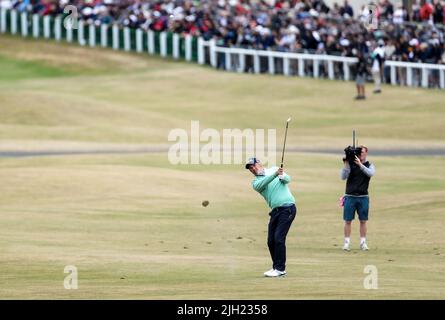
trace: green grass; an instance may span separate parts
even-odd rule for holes
[[[0,80],[5,82],[21,80],[22,79],[43,78],[58,77],[68,75],[64,71],[53,67],[45,66],[39,63],[19,60],[14,59],[0,56],[0,68],[2,71],[0,75]]]
[[[339,178],[340,163],[338,156],[297,153],[288,153],[287,170],[293,178],[291,188],[298,201],[298,214],[288,237],[288,276],[283,279],[266,279],[261,276],[270,264],[266,243],[268,211],[262,198],[250,188],[251,175],[239,165],[175,166],[169,164],[166,153],[106,155],[79,155],[15,158],[0,158],[0,290],[0,298],[51,299],[119,298],[156,299],[317,299],[439,299],[445,296],[443,265],[445,261],[445,238],[443,234],[445,183],[444,157],[373,157],[372,147],[444,147],[444,93],[440,91],[386,87],[383,94],[359,103],[352,100],[353,83],[309,79],[246,75],[218,72],[205,67],[136,55],[0,36],[0,65],[9,70],[0,76],[0,150],[47,150],[167,145],[168,131],[176,127],[188,129],[192,120],[201,120],[201,128],[279,128],[277,139],[281,139],[283,122],[290,114],[294,118],[288,139],[290,147],[343,148],[348,143],[351,128],[358,129],[360,142],[370,145],[370,160],[377,166],[377,174],[371,183],[371,210],[369,228],[369,252],[358,251],[357,223],[353,225],[353,252],[342,252],[342,213],[337,204],[345,185]],[[76,265],[79,273],[79,290],[64,290],[65,265]],[[365,265],[376,265],[379,273],[379,290],[364,290]],[[201,207],[202,200],[210,200],[208,208]],[[269,292],[279,292],[279,296],[271,296]]]

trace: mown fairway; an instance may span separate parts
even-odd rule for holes
[[[445,148],[445,93],[441,91],[385,87],[382,96],[369,95],[365,102],[353,102],[354,83],[347,82],[224,73],[200,66],[139,55],[0,36],[0,40],[0,151],[73,151],[128,150],[168,146],[167,135],[172,128],[190,129],[190,120],[199,120],[202,128],[276,128],[281,142],[284,122],[289,115],[293,117],[288,139],[290,148],[339,150],[338,155],[292,152],[287,155],[287,171],[293,178],[292,189],[297,199],[299,212],[288,237],[288,277],[280,279],[264,279],[261,274],[270,268],[266,240],[268,211],[262,198],[250,188],[251,175],[239,165],[170,165],[165,152],[68,155],[29,157],[0,157],[0,298],[195,299],[308,299],[445,298],[445,236],[443,230],[445,218],[445,170],[442,157],[372,157],[372,149]],[[358,251],[358,225],[353,226],[353,252],[342,252],[342,214],[337,202],[345,187],[339,175],[341,151],[349,142],[352,128],[358,129],[360,142],[370,146],[370,159],[377,166],[377,174],[371,184],[371,218],[369,226],[369,252]],[[64,268],[75,264],[79,274],[79,290],[64,290]],[[378,269],[378,290],[364,290],[365,265],[375,265]],[[207,208],[200,206],[203,199],[211,202]]]

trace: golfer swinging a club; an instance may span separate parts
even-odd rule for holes
[[[285,243],[287,234],[296,215],[295,199],[289,189],[288,185],[291,180],[290,176],[285,173],[283,169],[284,146],[281,167],[273,167],[266,170],[257,158],[250,158],[245,166],[255,177],[252,183],[253,188],[263,196],[271,209],[268,230],[268,238],[267,242],[272,261],[272,269],[263,274],[267,277],[278,277],[286,275],[285,266],[286,268],[286,247]]]

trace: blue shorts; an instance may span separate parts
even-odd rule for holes
[[[369,203],[369,197],[365,196],[366,197],[361,197],[345,196],[344,200],[344,204],[343,219],[346,221],[351,221],[355,219],[355,212],[357,211],[358,216],[360,221],[368,221]]]

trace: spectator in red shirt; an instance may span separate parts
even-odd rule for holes
[[[433,6],[424,0],[422,0],[421,4],[422,4],[420,11],[420,17],[422,21],[429,21],[433,14],[434,10]]]

